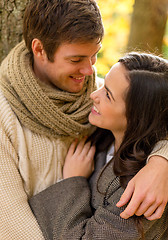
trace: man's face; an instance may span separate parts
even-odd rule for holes
[[[93,67],[92,65],[96,63],[97,58],[97,54],[101,47],[101,43],[99,43],[95,42],[83,43],[64,43],[59,46],[54,56],[54,62],[50,62],[46,56],[40,65],[36,66],[35,73],[40,80],[45,82],[50,83],[61,89],[66,91],[75,93],[80,91],[83,87],[85,81],[85,77],[93,74]]]

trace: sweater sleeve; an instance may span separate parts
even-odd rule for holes
[[[59,182],[30,199],[30,204],[42,230],[44,235],[47,240],[55,239],[60,240],[95,240],[99,239],[100,240],[109,239],[114,240],[118,239],[123,240],[136,240],[141,238],[136,228],[135,223],[132,218],[126,220],[121,218],[118,214],[122,211],[116,207],[116,202],[113,196],[109,198],[107,206],[100,205],[96,210],[92,210],[90,200],[91,194],[87,180],[82,177],[73,177]],[[147,230],[153,226],[157,221],[146,221],[145,226]],[[121,195],[116,192],[118,200]],[[153,239],[151,235],[148,239]]]
[[[154,155],[160,156],[166,159],[167,161],[168,159],[168,140],[161,140],[163,141],[159,141],[155,146],[153,150],[149,156],[148,155],[147,162],[151,156],[156,156]]]
[[[13,116],[8,112],[6,106],[3,110],[1,107],[1,114],[0,129],[0,239],[11,239],[28,240],[32,239],[40,240],[44,239],[44,238],[35,217],[34,216],[28,203],[28,199],[23,187],[23,183],[17,166],[19,161],[18,156],[15,150],[14,144],[11,137],[16,130],[15,127],[15,121],[13,121]]]

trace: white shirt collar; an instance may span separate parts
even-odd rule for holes
[[[106,163],[107,163],[113,158],[114,154],[114,149],[115,151],[114,147],[114,143],[112,143],[108,149],[106,157]]]

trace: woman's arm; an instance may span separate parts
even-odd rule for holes
[[[73,239],[77,240],[81,239],[90,240],[90,239],[94,240],[98,239],[102,240],[107,239],[120,239],[135,240],[141,238],[137,230],[134,220],[131,218],[127,220],[121,218],[120,215],[124,208],[119,208],[115,206],[124,190],[120,187],[118,179],[114,181],[114,188],[108,198],[106,204],[104,201],[104,195],[95,190],[91,192],[90,187],[86,178],[88,176],[88,172],[92,172],[92,157],[89,158],[90,152],[89,147],[83,151],[84,142],[78,146],[81,146],[76,148],[76,144],[72,145],[65,161],[64,173],[65,179],[35,196],[30,200],[30,204],[35,215],[46,239],[62,239],[69,240]],[[149,234],[151,240],[157,233],[155,224],[157,224],[159,231],[165,217],[165,216],[156,222],[143,219],[145,228],[145,231],[151,230]],[[102,184],[103,187],[111,177],[111,168],[108,176],[107,174],[105,180]],[[80,177],[78,175],[85,175],[87,176]]]
[[[73,178],[68,178],[54,185],[35,196],[30,200],[30,204],[35,215],[46,239],[49,240],[53,239],[72,240],[98,240],[112,239],[129,240],[140,240],[140,235],[137,230],[134,220],[131,218],[127,220],[121,218],[120,216],[121,210],[115,206],[122,192],[121,188],[114,192],[108,200],[107,206],[100,204],[95,211],[91,206],[91,192],[86,178],[82,177],[71,177]],[[167,212],[165,212],[165,216],[156,221],[150,221],[143,219],[145,228],[145,232],[149,230],[148,234],[148,239],[154,239],[154,237],[164,232],[163,226],[168,227],[164,224]]]
[[[109,239],[132,240],[139,239],[139,235],[136,229],[135,223],[132,219],[128,220],[121,219],[119,215],[119,210],[115,207],[113,203],[115,200],[114,198],[109,206],[105,207],[99,206],[96,211],[92,210],[90,203],[91,195],[90,189],[86,178],[82,177],[71,177],[73,178],[68,178],[58,183],[47,189],[35,196],[30,200],[30,204],[35,215],[46,239],[49,240],[53,239],[72,240],[72,239],[77,240],[83,239],[88,240],[100,240]],[[113,206],[115,210],[114,212]]]

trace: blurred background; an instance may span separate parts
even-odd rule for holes
[[[102,0],[97,0],[102,16],[104,26],[105,30],[105,34],[104,39],[102,43],[102,48],[98,56],[98,60],[96,64],[97,70],[99,76],[104,76],[108,71],[113,64],[118,60],[120,56],[129,51],[133,51],[150,52],[159,55],[168,59],[168,0]]]
[[[112,65],[125,53],[129,51],[141,51],[150,52],[164,57],[168,59],[168,20],[167,22],[168,14],[168,0],[97,0],[102,16],[105,31],[105,35],[102,44],[102,49],[98,55],[98,59],[96,64],[98,75],[102,77],[106,74]],[[22,21],[24,10],[28,0],[0,0],[0,62],[16,44],[22,40]]]

